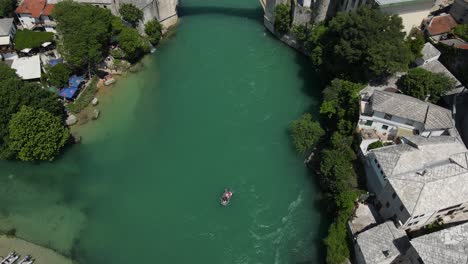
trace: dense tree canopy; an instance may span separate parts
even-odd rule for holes
[[[57,95],[41,88],[38,84],[26,82],[22,82],[13,72],[5,70],[4,64],[0,64],[0,109],[3,109],[0,112],[0,158],[6,159],[9,158],[15,158],[15,154],[9,147],[8,139],[9,135],[8,124],[13,115],[20,110],[21,106],[29,106],[35,109],[42,109],[63,120],[65,114],[63,104],[58,99]]]
[[[126,54],[126,59],[130,61],[136,61],[140,56],[149,51],[149,46],[147,42],[141,37],[136,29],[130,28],[124,28],[121,32],[118,37],[118,41],[121,48]]]
[[[9,131],[9,139],[8,139],[10,150],[16,153],[19,159],[25,161],[47,160],[52,161],[56,156],[68,140],[70,135],[68,129],[63,126],[61,119],[42,109],[35,110],[34,108],[23,105],[18,113],[14,114],[8,125]]]
[[[70,1],[62,1],[55,5],[53,16],[58,21],[57,29],[61,37],[61,52],[69,64],[76,68],[81,68],[90,70],[94,68],[97,63],[101,62],[106,52],[108,43],[112,33],[112,23],[113,17],[109,10],[96,7],[92,5],[85,5]]]
[[[149,41],[152,45],[157,45],[159,42],[162,36],[162,25],[155,19],[152,20],[147,22],[144,29]]]
[[[16,79],[19,77],[16,75],[16,71],[8,66],[8,65],[4,63],[0,63],[0,82],[3,81],[10,79]]]
[[[13,13],[14,9],[15,11],[17,1],[13,0],[0,0],[0,17],[4,17],[8,16]]]
[[[119,12],[123,19],[128,22],[134,26],[136,26],[138,23],[143,17],[143,12],[134,5],[132,4],[121,4],[120,7]]]
[[[417,28],[413,28],[408,36],[405,41],[411,52],[413,56],[412,60],[422,57],[421,51],[424,46],[425,42],[424,36],[422,32],[418,29]]]
[[[441,73],[433,73],[421,68],[413,68],[408,71],[408,73],[400,78],[397,83],[399,89],[404,93],[411,96],[424,100],[429,96],[429,101],[433,103],[439,102],[441,96],[447,92],[455,87],[455,81],[449,77]]]
[[[61,88],[66,86],[68,82],[68,80],[71,74],[71,70],[68,66],[67,64],[61,63],[51,67],[49,67],[46,74],[45,75],[47,80],[50,85],[55,87],[57,88]]]
[[[297,151],[301,154],[305,153],[313,148],[324,135],[325,133],[318,122],[313,120],[311,113],[304,113],[299,119],[292,122],[290,129],[291,136],[295,147]]]
[[[290,6],[286,4],[277,4],[275,7],[274,11],[275,17],[274,26],[276,31],[281,34],[284,34],[288,32],[291,25],[291,21]]]
[[[43,43],[48,42],[52,42],[54,34],[51,32],[41,32],[33,31],[26,29],[22,30],[18,30],[16,33],[15,38],[15,49],[17,50],[21,50],[27,48],[39,48]]]
[[[329,78],[334,77],[343,78],[355,81],[365,81],[373,78],[385,76],[399,71],[406,70],[412,58],[411,51],[404,41],[405,33],[401,31],[403,28],[401,18],[397,15],[390,15],[382,12],[376,9],[371,9],[367,7],[361,7],[355,12],[348,12],[338,13],[329,23],[324,33],[323,27],[316,27],[311,34],[314,38],[309,38],[307,45],[312,54],[312,58],[315,63],[320,66],[323,72],[327,74]],[[316,29],[320,32],[315,33]]]

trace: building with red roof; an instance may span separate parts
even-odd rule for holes
[[[54,31],[53,28],[55,25],[55,23],[50,16],[51,15],[55,5],[53,4],[48,4],[46,0],[23,0],[20,4],[15,11],[23,27],[27,29],[33,29],[37,27],[44,27],[48,31]]]
[[[457,26],[457,23],[453,17],[449,14],[443,14],[441,15],[426,19],[424,22],[425,28],[425,32],[431,37],[435,40],[437,41],[440,39],[440,35],[450,32],[453,28]]]

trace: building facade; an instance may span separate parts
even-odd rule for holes
[[[46,3],[48,2],[45,0],[25,0],[20,3],[15,12],[23,28],[32,30],[40,27],[45,29],[46,31],[53,32],[56,24],[51,15],[55,4]]]
[[[16,27],[14,23],[14,19],[12,18],[2,18],[4,19],[0,19],[0,49],[5,51],[10,49],[12,46],[14,42],[14,37],[16,33]]]

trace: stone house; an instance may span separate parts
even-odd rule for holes
[[[442,39],[446,38],[447,33],[448,33],[454,28],[458,25],[454,18],[449,14],[444,13],[437,16],[433,16],[428,18],[423,21],[423,29],[425,33],[432,41],[437,42]]]
[[[54,32],[54,30],[56,23],[51,16],[55,4],[46,3],[48,2],[45,0],[23,0],[17,8],[15,12],[17,15],[22,27],[25,29],[29,29],[32,30],[36,28],[41,27],[50,32]]]
[[[401,139],[401,144],[370,150],[367,156],[367,163],[371,169],[367,174],[369,189],[377,195],[376,209],[384,219],[393,219],[400,229],[416,229],[442,218],[464,212],[468,206],[468,153],[465,146],[458,138],[447,136],[431,137],[427,138],[419,136],[408,136]]]
[[[14,42],[14,37],[16,33],[16,27],[14,23],[14,19],[12,18],[4,18],[0,19],[0,50],[4,51],[5,50],[9,50],[12,46]]]
[[[379,139],[383,141],[393,140],[400,136],[411,135],[421,135],[425,137],[449,134],[449,130],[454,127],[452,119],[451,111],[442,107],[402,94],[384,91],[376,90],[371,95],[367,94],[361,95],[360,110],[358,129],[364,139]]]

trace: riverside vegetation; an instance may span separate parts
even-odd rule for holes
[[[310,27],[291,25],[289,6],[280,4],[275,10],[275,23],[278,33],[290,33],[296,36],[305,48],[323,81],[328,84],[322,93],[322,103],[320,107],[320,114],[315,122],[310,114],[306,114],[296,121],[292,122],[290,131],[293,143],[300,154],[314,153],[309,163],[316,172],[327,203],[332,205],[329,210],[334,219],[324,240],[327,250],[326,262],[333,264],[340,264],[350,257],[349,242],[346,224],[352,213],[355,201],[364,188],[360,164],[357,159],[358,139],[355,132],[356,122],[358,118],[359,92],[369,80],[383,80],[394,73],[408,70],[414,60],[420,56],[420,52],[424,44],[424,39],[421,34],[412,32],[409,37],[405,39],[401,18],[396,15],[390,15],[368,7],[359,8],[356,12],[339,13],[329,21]],[[431,92],[432,101],[438,101],[441,94],[452,87],[451,82],[439,75],[417,69],[411,69],[405,77],[400,80],[400,85],[408,94],[418,97]]]

